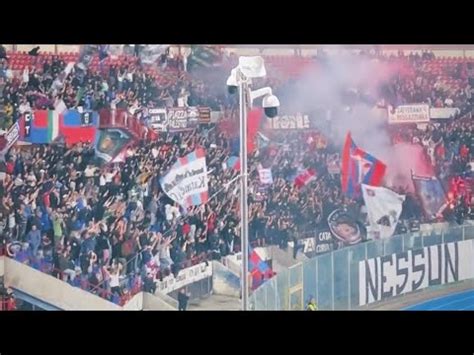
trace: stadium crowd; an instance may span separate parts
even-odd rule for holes
[[[103,108],[127,108],[132,114],[149,107],[200,106],[198,105],[219,109],[223,98],[212,95],[202,81],[191,77],[182,70],[182,58],[169,58],[165,54],[159,59],[160,67],[152,67],[142,64],[137,56],[126,56],[118,63],[109,63],[92,68],[72,66],[57,54],[49,57],[35,56],[31,65],[27,65],[15,76],[9,68],[7,56],[0,60],[0,81],[2,85],[2,100],[4,116],[0,122],[0,128],[6,129],[16,122],[21,115],[36,109],[52,109],[63,107],[70,109],[80,107],[84,109],[97,111]]]
[[[238,169],[228,166],[235,137],[217,124],[182,133],[162,134],[154,141],[143,140],[128,148],[125,162],[120,165],[101,166],[95,158],[93,146],[85,144],[67,147],[60,143],[27,148],[13,147],[7,155],[4,180],[0,182],[0,240],[4,246],[16,245],[6,251],[18,261],[61,278],[71,284],[123,304],[138,290],[154,292],[157,281],[194,263],[216,259],[240,251],[239,205],[237,177]],[[270,144],[260,146],[250,155],[250,236],[252,245],[276,244],[284,248],[303,231],[324,226],[329,214],[337,208],[346,208],[358,220],[362,219],[362,201],[349,199],[342,194],[340,183],[340,146],[318,132],[272,133]],[[61,99],[68,108],[81,106],[94,110],[106,107],[128,107],[132,113],[147,105],[177,106],[181,97],[186,97],[189,106],[200,104],[222,108],[232,102],[223,96],[213,97],[206,92],[205,81],[184,76],[168,87],[161,87],[132,59],[122,67],[94,72],[72,69],[68,75],[65,70],[68,64],[55,58],[50,62],[41,63],[43,67],[24,71],[20,77],[5,78],[3,91],[4,109],[3,127],[8,127],[23,113],[36,108],[54,108]],[[474,134],[470,120],[453,119],[448,122],[429,126],[427,131],[411,128],[392,132],[393,139],[423,145],[440,178],[445,180],[469,176],[474,145]],[[434,58],[427,52],[420,57],[411,56],[406,59],[415,69],[415,75],[396,76],[381,91],[381,97],[394,104],[429,101],[433,106],[450,106],[462,108],[464,113],[472,109],[473,102],[469,85],[453,92],[431,77],[420,74],[425,63]],[[177,159],[193,151],[198,146],[206,148],[210,199],[207,204],[184,210],[163,193],[159,180]],[[408,193],[401,219],[426,219],[414,194]],[[303,168],[316,171],[318,177],[305,186],[296,186],[293,179]],[[471,196],[465,194],[455,200],[464,219],[474,211]],[[258,167],[272,168],[273,185],[261,186],[258,176]]]

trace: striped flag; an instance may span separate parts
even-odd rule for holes
[[[31,143],[42,144],[50,143],[58,137],[60,132],[60,124],[61,115],[54,111],[50,110],[38,110],[31,114],[24,114],[20,121],[22,139],[24,138]],[[26,130],[27,125],[30,127]]]
[[[163,190],[169,197],[184,207],[194,206],[203,204],[208,201],[208,184],[206,158],[204,149],[198,148],[193,152],[183,157],[179,158],[177,162],[173,165],[171,169],[164,177],[160,179],[160,183]]]
[[[361,183],[373,186],[380,186],[384,177],[386,169],[386,165],[382,162],[367,152],[357,146],[352,139],[350,132],[348,131],[342,154],[341,180],[342,190],[348,197],[358,197],[361,193]]]
[[[49,122],[48,129],[48,140],[51,142],[55,140],[58,137],[59,133],[59,124],[60,116],[57,111],[53,111],[52,110],[48,111],[48,124]]]
[[[248,262],[249,262],[248,270],[252,277],[252,283],[251,287],[253,291],[260,286],[264,281],[270,279],[274,274],[272,269],[259,255],[256,250],[249,247],[249,258]]]

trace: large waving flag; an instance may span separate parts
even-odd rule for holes
[[[375,187],[362,184],[362,192],[365,204],[367,208],[368,219],[372,229],[372,232],[376,234],[376,239],[391,237],[394,233],[400,216],[402,211],[402,206],[406,196],[400,195],[389,189],[382,187]]]
[[[264,261],[262,259],[254,249],[250,248],[249,251],[249,271],[252,277],[252,285],[251,287],[253,290],[257,288],[266,280],[272,277],[274,273],[271,267]]]
[[[257,147],[258,142],[255,142],[259,139],[263,139],[263,136],[268,140],[269,139],[262,135],[258,135],[258,131],[260,127],[263,116],[263,108],[254,108],[249,110],[247,116],[247,146],[248,154],[251,154]],[[219,129],[220,130],[233,137],[231,141],[231,153],[237,155],[240,153],[240,147],[239,126],[237,122],[226,122],[226,124],[222,124]]]
[[[346,135],[346,139],[342,154],[342,161],[341,178],[342,190],[348,197],[356,197],[360,196],[361,189],[360,185],[363,184],[374,186],[379,186],[383,179],[386,169],[386,165],[382,162],[357,146],[352,139],[350,132]]]
[[[429,177],[417,176],[412,173],[412,178],[415,188],[416,193],[421,201],[424,212],[427,218],[436,218],[439,213],[441,213],[442,209],[446,202],[445,192],[441,183],[436,177]]]
[[[256,146],[256,139],[257,135],[263,116],[263,108],[254,108],[249,111],[247,117],[247,148],[249,153],[251,153],[255,150]]]
[[[181,158],[173,165],[171,169],[164,177],[160,179],[160,183],[163,190],[170,198],[177,202],[182,206],[187,208],[191,206],[200,205],[208,201],[208,184],[206,158],[204,149],[198,148],[193,152]]]

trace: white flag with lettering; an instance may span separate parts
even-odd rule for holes
[[[184,207],[195,206],[205,204],[208,200],[208,184],[206,158],[204,149],[199,148],[183,157],[179,158],[166,175],[160,179],[160,183],[164,192],[173,200],[177,202]]]
[[[400,195],[389,189],[382,187],[376,187],[362,184],[362,191],[365,204],[367,209],[368,219],[375,238],[386,238],[390,237],[394,234],[402,209],[402,205],[405,199],[405,195]]]

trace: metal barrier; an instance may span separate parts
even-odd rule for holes
[[[110,289],[109,279],[105,278],[97,283],[92,283],[81,274],[74,277],[80,281],[76,287],[123,306],[128,300],[136,294],[144,290],[144,280],[140,277],[137,284],[133,282],[133,275],[125,275],[120,281],[121,286],[129,290],[128,294],[121,294],[115,300]],[[210,295],[212,288],[212,277],[200,281],[195,284],[186,285],[188,292],[192,293],[193,299]],[[59,269],[55,268],[50,264],[44,264],[39,268],[34,269],[50,275],[67,283],[68,276]],[[182,270],[198,264],[202,262],[206,262],[213,259],[211,253],[198,255],[190,260],[183,261],[179,264],[180,270]],[[159,269],[157,279],[171,275],[171,269]],[[134,260],[139,255],[136,255],[133,259],[129,260],[125,266]],[[4,250],[0,247],[0,256]],[[174,295],[177,296],[177,290]]]
[[[468,225],[441,230],[434,230],[429,236],[422,236],[414,233],[394,236],[388,239],[370,241],[318,256],[285,270],[266,282],[251,294],[250,301],[250,310],[295,310],[304,308],[304,303],[311,298],[316,298],[319,310],[339,310],[362,309],[359,300],[359,273],[360,261],[404,252],[422,249],[426,247],[469,240],[474,240],[474,226]],[[474,257],[467,266],[474,276]],[[469,247],[469,252],[474,249],[474,241]]]

